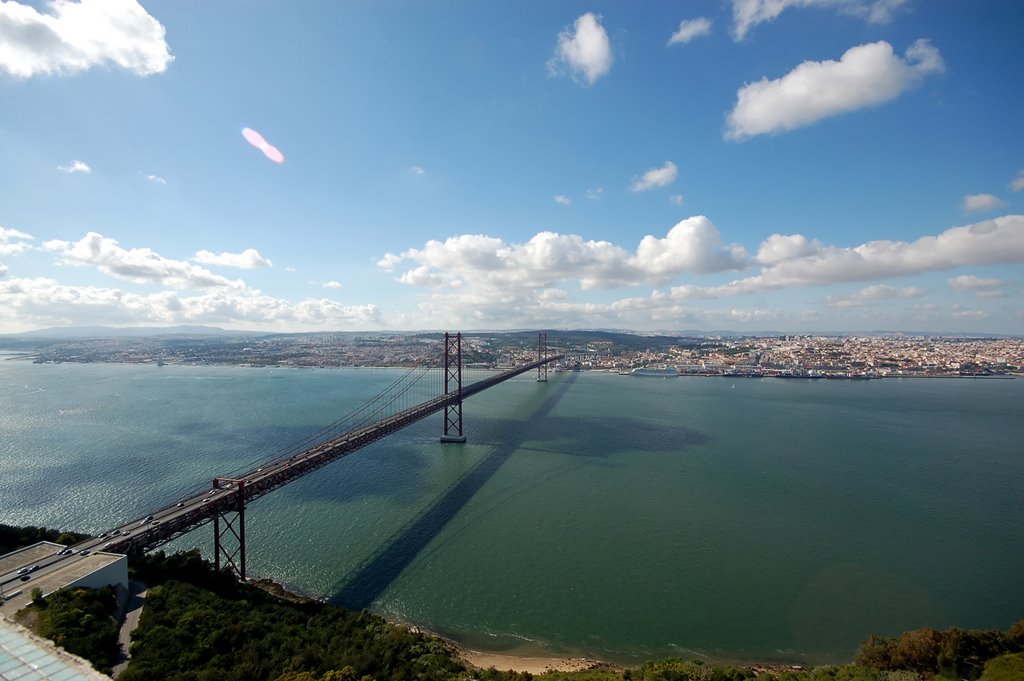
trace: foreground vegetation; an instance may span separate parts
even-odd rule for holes
[[[457,678],[467,670],[440,640],[409,632],[365,611],[353,612],[317,602],[296,603],[283,600],[252,586],[238,583],[228,575],[215,573],[194,551],[165,558],[160,554],[137,561],[136,574],[150,585],[140,625],[133,638],[131,663],[120,678],[124,681],[154,681],[190,679],[320,681],[356,681],[363,678],[405,680]]]
[[[531,674],[469,669],[443,641],[403,629],[365,611],[356,613],[317,602],[288,602],[214,571],[195,553],[148,557],[134,569],[151,587],[124,681],[146,681],[160,679],[259,679],[268,681],[451,680],[472,678],[491,681],[532,679]],[[1024,620],[1005,632],[919,629],[895,638],[870,637],[861,647],[854,664],[822,667],[810,670],[719,666],[678,659],[655,661],[629,670],[597,669],[581,672],[550,672],[542,676],[547,681],[871,681],[916,681],[935,678],[1000,680],[1024,678],[1016,671],[1024,656]]]
[[[207,679],[258,681],[457,681],[529,681],[529,673],[471,669],[445,641],[404,629],[366,611],[353,612],[318,602],[285,599],[217,572],[195,551],[165,556],[161,553],[132,559],[132,575],[150,586],[140,625],[133,637],[130,662],[120,681],[202,681]],[[1024,619],[1003,632],[996,630],[979,631],[918,629],[893,638],[871,636],[861,645],[853,664],[809,669],[722,666],[678,659],[656,660],[628,670],[601,668],[578,672],[549,672],[541,677],[546,681],[927,681],[931,679],[964,679],[986,681],[1019,681],[1024,678]],[[37,593],[32,607],[22,618],[34,622],[36,631],[93,663],[100,671],[108,671],[118,658],[114,595],[111,590],[71,589],[42,598]],[[0,527],[0,542],[16,535],[33,541],[50,537],[51,530]]]
[[[37,588],[33,590],[33,606],[19,618],[24,622],[31,625],[37,634],[50,639],[66,650],[87,660],[97,669],[108,674],[119,659],[117,612],[116,597],[113,588],[101,589],[76,588],[59,590],[43,599]]]

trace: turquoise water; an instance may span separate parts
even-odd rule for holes
[[[247,514],[250,573],[278,580],[298,591],[416,623],[481,649],[596,656],[627,663],[667,655],[816,662],[848,660],[867,633],[892,634],[918,626],[1003,627],[1024,616],[1024,380],[914,379],[871,381],[741,380],[712,378],[661,379],[585,373],[556,375],[545,385],[526,374],[466,401],[467,445],[439,445],[440,414],[252,503]],[[0,359],[0,521],[99,531],[272,455],[274,451],[336,419],[393,381],[398,370],[317,370],[75,364],[43,365]],[[209,550],[211,529],[203,527],[177,543]]]

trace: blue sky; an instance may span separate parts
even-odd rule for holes
[[[613,328],[639,330],[1024,332],[1024,42],[1024,4],[1013,0],[724,0],[661,2],[318,2],[150,0],[0,1],[0,332],[68,325],[161,326],[189,324],[276,331],[408,329]],[[286,157],[277,164],[242,137],[244,127],[258,132]]]

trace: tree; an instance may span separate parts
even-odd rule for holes
[[[938,656],[941,648],[943,637],[941,633],[929,627],[907,631],[899,638],[892,652],[892,667],[896,669],[906,669],[921,672],[936,672],[938,667]]]
[[[979,681],[1018,681],[1024,678],[1024,653],[1003,655],[992,659],[985,663],[984,671]]]

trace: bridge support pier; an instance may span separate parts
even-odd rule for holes
[[[538,339],[537,360],[539,361],[547,356],[547,336],[546,332],[538,332]],[[547,363],[537,366],[537,382],[548,382],[548,368]]]
[[[445,443],[466,443],[466,438],[463,433],[462,394],[461,337],[461,331],[452,337],[446,331],[445,338],[444,376],[445,384],[445,396],[455,393],[458,397],[445,407],[444,422],[444,430],[440,442]]]
[[[224,483],[227,487],[235,483],[234,497],[237,504],[234,508],[227,507],[218,510],[213,517],[214,529],[214,560],[216,572],[220,571],[222,563],[238,576],[241,581],[246,581],[245,503],[245,479],[213,478],[213,488],[220,489]]]

